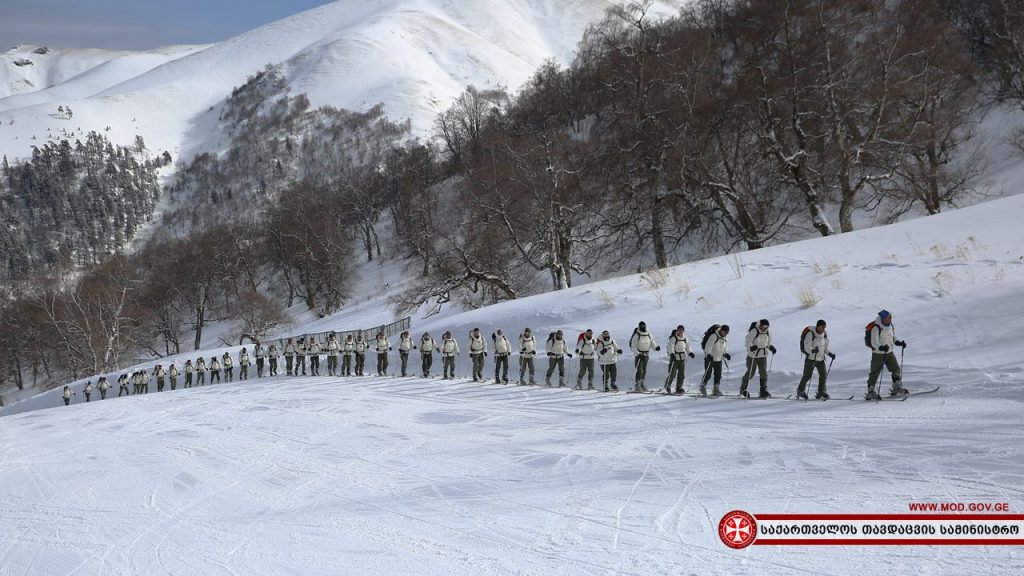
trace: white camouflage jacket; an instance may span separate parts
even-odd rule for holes
[[[801,345],[802,350],[808,359],[816,362],[821,361],[829,354],[829,340],[826,331],[819,335],[813,326],[811,330],[804,335]]]

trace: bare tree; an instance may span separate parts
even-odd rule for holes
[[[896,101],[897,109],[904,117],[895,137],[903,136],[907,144],[897,171],[898,179],[887,189],[897,200],[896,215],[919,202],[929,214],[939,213],[944,205],[955,205],[958,200],[972,190],[973,183],[984,168],[978,148],[967,148],[973,137],[979,105],[980,87],[976,81],[978,70],[969,57],[962,38],[946,17],[927,0],[908,0],[899,16],[902,27],[907,30],[914,57],[904,59],[895,72],[908,78]]]
[[[449,108],[436,117],[434,127],[435,136],[443,143],[450,162],[457,167],[463,166],[466,158],[476,150],[483,132],[489,120],[503,112],[508,106],[510,101],[507,92],[501,87],[491,90],[481,90],[470,84]]]
[[[421,276],[426,277],[429,273],[435,250],[435,215],[439,192],[437,188],[442,176],[432,145],[414,143],[404,147],[396,148],[388,158],[383,174],[394,191],[397,200],[391,207],[396,226],[396,232],[402,245],[418,257],[421,263]]]
[[[247,338],[254,342],[260,342],[271,332],[279,327],[290,324],[291,320],[284,310],[262,295],[254,291],[245,292],[232,305],[230,311],[231,316],[236,319],[236,331],[239,335],[240,344]]]
[[[267,227],[270,232],[267,242],[269,260],[291,282],[299,297],[304,299],[308,308],[325,315],[340,308],[348,294],[351,241],[347,233],[345,208],[324,190],[307,183],[298,183],[285,193],[288,202],[282,202],[268,217]]]

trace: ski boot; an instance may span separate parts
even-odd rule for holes
[[[702,384],[699,388],[699,394],[702,396],[706,397],[707,393],[706,386]]]
[[[892,388],[890,392],[890,396],[894,396],[903,395],[909,394],[909,391],[903,387],[901,381],[897,381],[893,383]]]
[[[873,386],[869,386],[867,392],[864,399],[869,401],[873,400],[877,401],[881,399],[879,395],[875,390]]]
[[[827,393],[823,392],[818,392],[815,397],[816,400],[828,400],[830,397]]]
[[[677,387],[675,393],[675,394],[680,395],[684,394],[685,392],[685,390],[681,387]]]
[[[618,392],[618,389],[615,383],[613,381],[610,385],[611,390],[614,392]]]
[[[749,399],[750,397],[749,393],[745,389],[741,389],[739,393],[739,397]]]
[[[766,399],[771,398],[771,394],[768,391],[766,386],[762,386],[759,391],[759,395],[758,397],[762,399]]]
[[[718,397],[722,395],[722,394],[718,385],[714,385],[711,396],[714,397]]]
[[[797,394],[797,398],[800,399],[804,400],[808,400],[809,398],[806,392],[804,391],[799,391]]]

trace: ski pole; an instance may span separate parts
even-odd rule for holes
[[[703,376],[702,377],[701,381],[701,385],[704,385],[713,367],[712,362],[713,361],[707,361],[707,367]]]
[[[826,383],[829,376],[832,365],[835,359],[835,357],[831,357],[829,365],[826,371]]]
[[[905,371],[904,365],[905,345],[901,347],[900,370],[900,382],[902,387],[903,378]]]

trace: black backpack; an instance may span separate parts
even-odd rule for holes
[[[707,343],[711,336],[711,335],[716,333],[720,329],[721,325],[719,324],[714,324],[706,330],[702,338],[701,343],[701,348],[702,350],[706,349]]]

